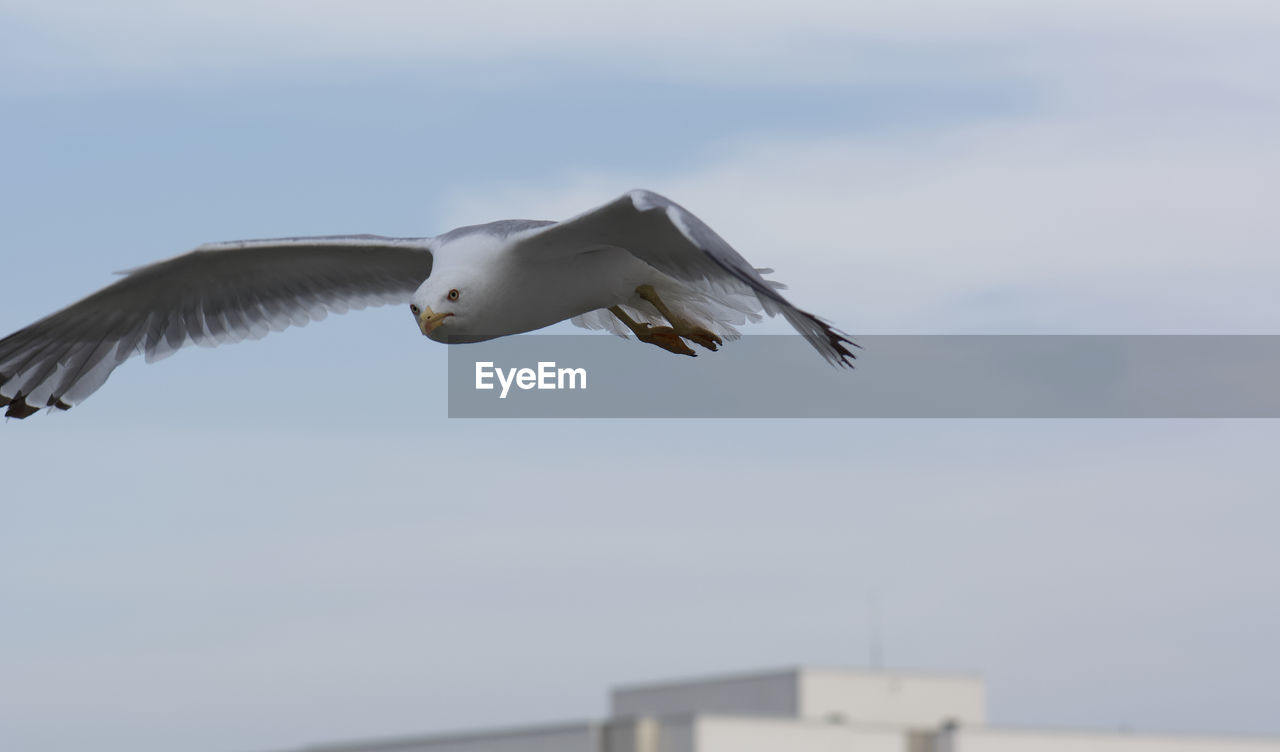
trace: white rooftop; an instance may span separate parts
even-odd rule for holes
[[[746,716],[767,716],[867,724],[885,724],[933,728],[947,722],[980,725],[986,723],[986,693],[983,681],[977,676],[873,671],[825,667],[792,667],[763,672],[625,686],[612,691],[611,715],[618,717],[710,714]]]
[[[502,728],[471,732],[401,738],[308,747],[303,752],[1280,752],[1280,740],[1001,728],[986,726],[986,694],[983,682],[977,676],[817,667],[798,667],[748,673],[623,686],[612,691],[610,719],[518,729]]]

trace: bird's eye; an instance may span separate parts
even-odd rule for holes
[[[411,313],[415,316],[419,315],[420,311],[419,307],[415,304],[411,304],[410,307]]]
[[[460,295],[459,291],[456,289],[452,289],[447,293],[448,300],[452,301],[456,301],[459,299]]]

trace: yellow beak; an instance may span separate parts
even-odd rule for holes
[[[424,307],[418,317],[419,324],[423,335],[428,335],[436,328],[441,325],[444,319],[454,315],[453,313],[435,313],[428,307]]]

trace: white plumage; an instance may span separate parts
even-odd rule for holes
[[[368,305],[410,303],[424,335],[457,344],[528,331],[567,319],[580,326],[627,335],[629,328],[611,309],[630,315],[639,327],[661,323],[660,311],[638,289],[647,285],[680,321],[723,340],[737,337],[736,325],[768,315],[783,315],[830,363],[851,366],[853,342],[821,319],[795,308],[777,292],[783,286],[769,281],[700,220],[670,200],[648,191],[633,191],[612,202],[562,222],[507,220],[457,229],[433,238],[394,238],[358,235],[242,241],[202,245],[187,254],[129,271],[119,281],[0,340],[0,402],[9,417],[25,418],[43,406],[68,409],[98,389],[117,366],[137,353],[152,362],[190,344],[210,346],[251,338]],[[713,350],[716,343],[695,339]]]

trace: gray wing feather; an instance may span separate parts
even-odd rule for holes
[[[732,293],[750,292],[756,296],[765,312],[771,315],[781,315],[832,364],[851,367],[855,356],[849,347],[858,347],[846,335],[822,319],[795,307],[780,294],[782,286],[765,279],[757,269],[700,219],[673,201],[650,191],[634,190],[609,203],[559,223],[527,230],[518,241],[522,252],[557,254],[581,253],[604,246],[620,247],[663,272],[678,279],[701,281]]]
[[[390,238],[366,235],[238,241],[203,245],[184,255],[128,271],[117,282],[5,338],[0,341],[0,406],[7,406],[5,416],[23,418],[46,406],[68,409],[98,389],[116,367],[135,354],[143,354],[150,363],[191,344],[209,347],[254,338],[326,317],[327,313],[406,301],[431,271],[430,238]]]

